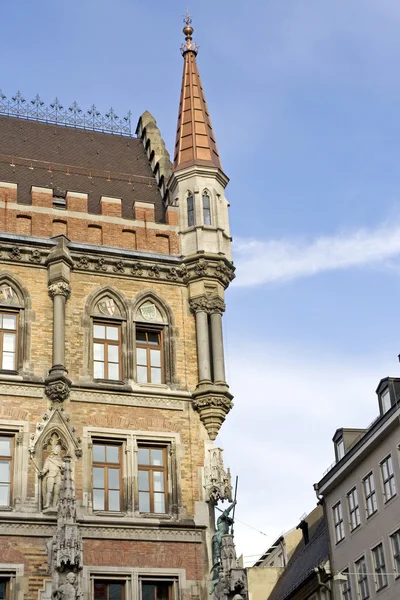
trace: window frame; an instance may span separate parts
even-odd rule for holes
[[[355,531],[361,525],[360,508],[359,503],[357,486],[354,486],[346,495],[349,514],[349,523],[351,532]],[[354,516],[354,522],[352,521]]]
[[[5,581],[5,593],[4,600],[10,600],[10,592],[11,576],[9,575],[5,575],[0,572],[0,583],[3,581],[1,580]]]
[[[394,572],[394,577],[396,581],[400,576],[400,529],[398,529],[391,534],[390,535],[390,543],[392,559]],[[397,549],[396,549],[394,539],[397,543]]]
[[[211,200],[209,192],[205,189],[202,194],[202,207],[203,225],[208,226],[212,226],[211,204]],[[205,201],[206,199],[206,205],[208,202],[208,206],[205,205]],[[208,219],[206,219],[206,214],[208,217]]]
[[[195,227],[196,223],[195,206],[195,202],[194,195],[192,192],[188,192],[187,197],[186,203],[187,213],[187,226],[190,227]]]
[[[390,392],[389,387],[387,387],[380,393],[380,398],[382,414],[386,414],[390,409],[392,405],[391,402],[391,396]],[[387,406],[386,408],[386,401],[388,398],[389,404],[388,408]]]
[[[382,487],[383,496],[385,504],[397,495],[397,487],[396,482],[393,465],[393,458],[390,452],[384,459],[380,461],[380,467]],[[386,487],[387,483],[391,493],[390,497],[387,497],[386,491]],[[384,471],[384,466],[385,464],[388,476],[385,478]],[[390,464],[391,468],[391,472],[389,473],[388,465]]]
[[[386,564],[384,548],[383,541],[381,541],[371,549],[372,562],[375,581],[375,590],[378,591],[388,586],[388,578],[386,570]],[[383,562],[377,563],[376,558],[378,552],[380,560],[383,556]],[[379,583],[381,577],[384,582],[381,586]]]
[[[122,323],[120,319],[116,320],[104,319],[97,317],[92,317],[91,344],[92,349],[91,354],[91,368],[93,380],[97,381],[118,382],[123,381],[123,364],[122,360],[123,356],[122,349],[123,342],[122,333]],[[108,347],[109,345],[118,347],[118,363],[110,363],[113,364],[118,364],[119,375],[119,379],[108,379],[108,366],[110,362],[108,359]],[[98,338],[95,337],[94,330],[95,326],[102,326],[106,328],[107,326],[117,328],[118,332],[118,341]],[[104,349],[104,361],[96,361],[94,357],[94,344],[102,344]],[[95,362],[103,362],[104,368],[104,377],[96,377],[94,368]]]
[[[341,596],[342,600],[352,600],[352,590],[349,569],[347,568],[341,570],[341,574],[345,576],[346,577],[346,581],[341,581],[340,592],[341,590]]]
[[[6,314],[10,314],[15,316],[16,324],[15,329],[11,330],[3,329],[3,327],[0,328],[0,373],[18,373],[19,357],[19,333],[20,325],[19,327],[20,315],[20,309],[16,308],[11,308],[6,309],[4,306],[0,305],[0,316],[2,317]],[[14,333],[15,335],[14,368],[10,369],[3,368],[3,355],[4,333]]]
[[[0,461],[3,460],[5,461],[9,459],[10,466],[9,469],[10,474],[9,489],[9,505],[0,505],[0,509],[8,509],[13,506],[14,478],[15,447],[15,433],[0,430],[0,438],[9,438],[11,441],[11,453],[10,457],[1,455],[0,457]],[[8,483],[6,482],[0,482],[1,484]]]
[[[375,482],[375,475],[373,469],[362,479],[362,483],[364,495],[365,507],[367,519],[371,517],[378,511],[378,507],[376,491]],[[370,513],[369,506],[371,502],[371,504],[373,509]],[[372,478],[373,487],[371,487],[371,480]],[[369,488],[369,491],[367,491],[367,483]]]
[[[179,596],[179,579],[176,577],[168,577],[168,575],[164,576],[144,575],[140,575],[138,580],[139,586],[139,599],[143,600],[142,586],[144,582],[145,583],[155,585],[158,583],[164,583],[169,584],[168,600],[178,600]],[[152,600],[157,600],[157,594],[155,594],[155,598]]]
[[[370,597],[369,583],[366,557],[367,556],[363,555],[354,562],[357,585],[358,595],[361,600],[368,600]],[[364,566],[360,569],[360,565]]]
[[[117,439],[116,440],[108,438],[104,439],[98,437],[92,438],[92,455],[91,474],[92,484],[91,488],[92,494],[92,505],[94,513],[109,513],[118,514],[124,512],[124,505],[123,472],[124,467],[123,460],[124,442]],[[109,508],[109,502],[108,493],[110,489],[108,486],[108,468],[116,468],[116,465],[119,465],[119,503],[120,505],[119,510],[113,510]],[[95,461],[94,456],[94,446],[97,445],[118,447],[119,451],[119,463],[113,463],[105,461]],[[104,468],[104,488],[95,488],[94,483],[94,468]],[[104,509],[95,508],[94,493],[94,489],[104,489]],[[115,488],[111,488],[113,491]]]
[[[343,509],[341,500],[337,501],[332,507],[333,519],[334,530],[335,536],[335,543],[338,544],[345,538],[344,520],[343,515]],[[339,530],[341,536],[339,539],[338,535],[337,536]],[[337,520],[336,517],[340,517]],[[340,515],[339,513],[340,510]]]
[[[169,445],[160,443],[159,444],[148,442],[138,441],[138,450],[142,448],[150,450],[150,465],[140,464],[138,457],[137,462],[137,480],[138,498],[137,509],[140,515],[169,515],[169,488],[168,484],[169,480],[169,463],[168,458],[170,447]],[[154,471],[162,471],[164,475],[163,479],[164,485],[164,512],[154,512],[154,484],[153,477],[150,476]],[[163,454],[163,466],[151,465],[151,450],[155,450],[162,450]],[[149,472],[149,486],[149,490],[140,490],[139,483],[139,471],[144,471]],[[149,503],[150,507],[150,511],[140,511],[140,491],[144,492],[148,492],[150,497]]]
[[[164,333],[164,326],[150,325],[143,324],[136,322],[135,325],[135,364],[136,382],[140,385],[165,385],[166,378],[165,375],[165,366]],[[160,359],[161,383],[155,383],[151,381],[151,368],[150,351],[156,349],[160,351]],[[147,335],[149,333],[156,333],[159,337],[159,342],[157,346],[149,344],[148,342],[144,343],[137,340],[138,332],[143,332]],[[146,366],[147,370],[147,382],[138,382],[138,366]],[[147,365],[138,365],[137,352],[137,348],[146,350],[146,357]],[[148,380],[150,375],[150,381]]]
[[[98,576],[91,577],[91,600],[95,600],[95,584],[100,582],[105,584],[108,586],[113,583],[118,583],[123,584],[122,591],[121,600],[128,600],[127,589],[128,580],[126,576],[121,578],[121,576],[116,572],[115,577],[108,575],[104,577]],[[109,590],[108,592],[106,600],[110,600]]]

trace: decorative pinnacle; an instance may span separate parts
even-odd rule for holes
[[[181,45],[181,51],[182,55],[189,51],[194,52],[197,56],[198,48],[196,43],[192,41],[192,35],[194,30],[192,26],[191,27],[192,19],[188,13],[188,9],[186,9],[186,13],[183,19],[184,25],[183,32],[185,36],[185,43]]]

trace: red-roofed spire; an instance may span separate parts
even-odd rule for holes
[[[185,42],[181,47],[184,62],[181,93],[174,158],[174,171],[180,170],[193,165],[217,167],[222,170],[221,164],[213,130],[200,78],[196,60],[198,47],[192,39],[193,29],[191,25],[192,20],[187,13],[184,19],[185,25],[183,32],[185,36]]]

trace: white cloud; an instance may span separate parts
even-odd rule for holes
[[[233,476],[239,474],[239,489],[236,515],[239,520],[269,535],[264,536],[238,521],[235,527],[235,536],[238,553],[244,553],[248,566],[260,554],[269,547],[280,533],[296,526],[302,514],[313,509],[316,501],[313,485],[333,461],[332,435],[338,427],[365,427],[378,415],[378,406],[374,391],[380,378],[387,375],[391,367],[376,357],[361,356],[351,360],[345,356],[337,357],[309,349],[302,352],[264,345],[256,348],[244,339],[240,344],[229,346],[228,376],[234,396],[235,405],[223,426],[216,443],[224,448],[225,465],[231,467]]]
[[[329,271],[376,265],[384,263],[400,254],[400,226],[396,224],[385,224],[374,230],[363,229],[345,234],[321,237],[311,241],[282,239],[265,241],[252,239],[242,239],[236,240],[234,251],[238,277],[235,281],[235,285],[244,287],[292,280],[311,276]]]

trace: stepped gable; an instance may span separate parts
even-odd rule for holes
[[[100,196],[122,198],[122,216],[132,218],[132,207],[135,201],[155,204],[155,222],[163,222],[163,205],[160,193],[141,140],[136,138],[69,127],[5,116],[0,116],[0,138],[2,142],[0,154],[0,181],[18,184],[18,202],[22,204],[31,204],[31,186],[52,188],[88,194],[88,213],[100,213]]]

